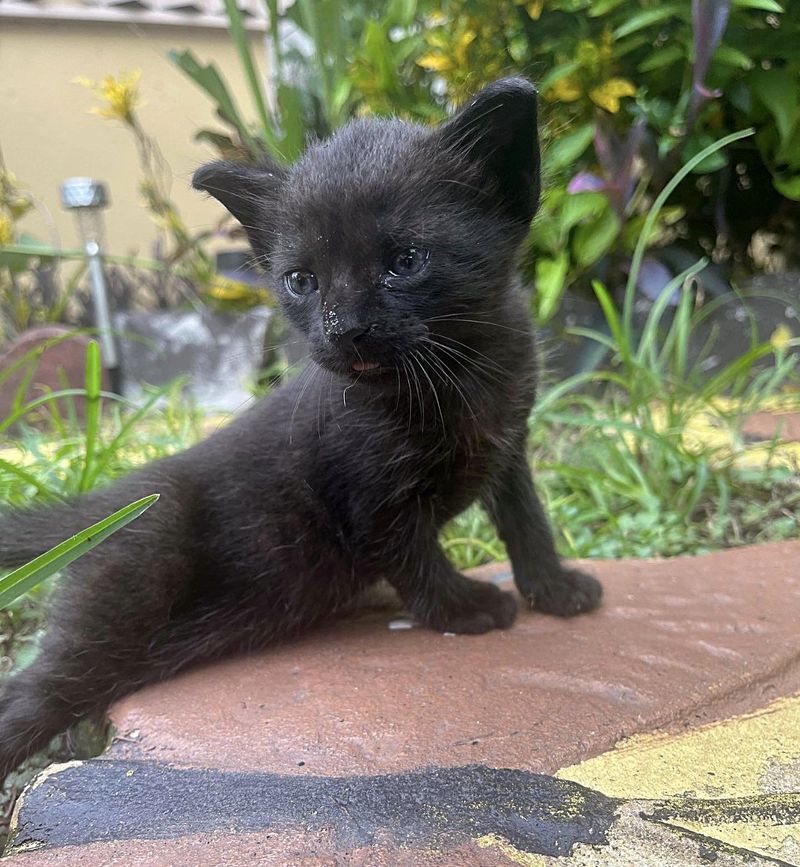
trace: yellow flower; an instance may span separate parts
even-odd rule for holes
[[[539,20],[544,8],[544,0],[535,0],[535,2],[530,2],[525,4],[526,11],[528,12],[529,17],[533,20]]]
[[[580,98],[582,91],[579,82],[575,76],[567,76],[556,81],[549,90],[547,95],[549,99],[553,101],[572,102]]]
[[[14,174],[7,170],[0,169],[0,206],[6,209],[13,220],[18,220],[33,207],[33,202],[30,196],[20,191],[17,179]]]
[[[542,13],[544,6],[544,0],[533,0],[533,3],[528,0],[514,0],[515,6],[524,6],[531,19],[538,20]]]
[[[419,58],[416,62],[422,68],[430,71],[439,72],[445,71],[453,68],[453,61],[449,58],[437,52],[429,52]]]
[[[775,328],[770,337],[769,341],[773,348],[778,351],[784,351],[788,348],[793,337],[791,330],[784,324],[780,324]]]
[[[237,301],[247,298],[253,294],[251,288],[245,284],[222,276],[217,276],[208,290],[208,294],[217,299],[229,301]]]
[[[13,224],[10,219],[4,216],[0,216],[0,246],[6,246],[14,243],[14,231]]]
[[[110,75],[106,76],[99,82],[83,77],[75,78],[74,82],[83,86],[92,91],[99,99],[104,101],[104,105],[92,107],[89,112],[106,118],[119,120],[126,123],[131,123],[134,118],[134,113],[139,103],[138,83],[141,76],[141,70],[136,70],[128,74],[123,73],[116,77]]]
[[[589,96],[594,103],[602,108],[613,114],[618,113],[620,106],[620,98],[628,96],[634,96],[636,92],[636,88],[630,81],[620,78],[611,78],[598,87],[593,89],[589,92]]]
[[[455,42],[454,49],[456,63],[462,68],[466,68],[468,64],[468,49],[470,45],[475,39],[477,34],[472,30],[464,30],[457,38]]]

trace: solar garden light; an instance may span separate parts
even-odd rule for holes
[[[75,213],[79,234],[86,254],[99,339],[104,364],[109,374],[112,390],[117,393],[121,393],[121,374],[118,350],[112,328],[107,284],[103,268],[102,253],[104,230],[102,211],[109,203],[105,184],[88,178],[76,177],[63,182],[60,189],[63,207]]]

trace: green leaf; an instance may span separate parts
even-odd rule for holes
[[[585,124],[572,132],[558,137],[550,141],[544,150],[543,159],[544,165],[550,170],[556,170],[572,164],[583,154],[591,142],[594,135],[594,128],[592,124]]]
[[[774,0],[732,0],[732,6],[736,8],[747,8],[776,13],[782,13],[784,10],[782,6]]]
[[[560,216],[560,228],[565,235],[575,226],[591,217],[597,217],[609,209],[610,205],[608,198],[601,192],[588,191],[571,194],[566,196],[563,203]]]
[[[773,177],[773,185],[783,196],[796,201],[800,201],[800,176],[796,176],[788,179]]]
[[[556,310],[564,289],[569,267],[569,258],[565,250],[554,258],[541,258],[537,260],[535,270],[537,309],[539,323],[547,322]]]
[[[390,0],[384,16],[387,22],[405,27],[409,26],[413,22],[417,7],[417,0]]]
[[[0,267],[6,267],[13,273],[22,273],[31,269],[36,260],[56,261],[61,258],[62,252],[59,248],[39,242],[29,236],[21,236],[16,245],[0,245]]]
[[[261,129],[264,140],[272,152],[276,152],[277,148],[277,141],[268,115],[261,82],[257,73],[250,50],[249,38],[244,26],[241,13],[235,0],[224,0],[225,8],[229,23],[229,31],[237,51],[249,87],[252,100],[261,124]]]
[[[570,62],[557,65],[547,73],[537,82],[539,89],[543,92],[549,89],[558,81],[570,75],[578,70],[581,66],[576,62]]]
[[[627,18],[625,22],[614,30],[614,38],[618,40],[634,32],[669,19],[685,17],[686,7],[682,4],[672,3],[646,9]]]
[[[714,60],[722,63],[726,65],[745,70],[749,70],[753,68],[754,62],[750,57],[743,52],[731,46],[722,44],[718,47],[714,55]]]
[[[590,3],[589,8],[587,11],[589,17],[600,17],[622,5],[625,0],[595,0],[595,2]]]
[[[610,250],[618,236],[621,226],[620,222],[616,215],[610,210],[600,215],[598,219],[578,226],[575,230],[572,237],[572,250],[577,264],[582,267],[587,267],[595,263],[606,253]]]
[[[168,58],[200,87],[215,104],[219,116],[237,131],[242,140],[251,151],[255,159],[263,150],[243,119],[226,85],[215,64],[201,65],[191,50],[187,49],[180,53],[174,50],[168,51]]]
[[[796,77],[782,69],[775,68],[768,70],[755,70],[748,79],[752,91],[761,101],[774,117],[782,144],[790,138],[799,116],[798,107],[798,82]]]
[[[639,64],[638,71],[647,72],[666,67],[679,60],[684,59],[684,50],[682,46],[678,45],[670,45],[655,51]]]
[[[282,157],[288,162],[293,162],[301,153],[305,144],[305,125],[303,117],[301,92],[297,89],[288,85],[280,84],[277,93],[280,110],[280,121],[282,132],[280,148]]]
[[[84,260],[86,256],[85,250],[80,249],[60,248],[44,244],[26,241],[13,245],[0,246],[0,267],[3,263],[2,259],[3,255],[19,255],[55,261],[60,259],[77,260]],[[165,263],[154,260],[141,259],[137,257],[106,254],[104,256],[105,261],[126,266],[162,271],[168,267]]]
[[[94,548],[111,535],[137,518],[159,498],[159,494],[152,494],[128,505],[63,542],[21,567],[0,579],[0,609],[6,607],[18,597],[64,568],[81,556]]]

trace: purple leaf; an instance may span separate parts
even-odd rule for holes
[[[693,82],[697,85],[702,85],[704,81],[712,58],[720,43],[726,28],[730,11],[730,0],[692,0],[692,20],[695,56],[693,75]]]
[[[606,185],[603,179],[596,175],[589,172],[579,172],[570,180],[567,186],[567,193],[572,194],[583,192],[598,192],[604,190]]]
[[[645,121],[641,118],[629,129],[624,139],[620,138],[613,129],[609,120],[599,112],[596,120],[594,141],[595,151],[602,169],[605,180],[605,190],[617,214],[622,217],[635,188],[634,164],[645,134]]]
[[[700,110],[708,100],[720,96],[721,92],[709,89],[704,82],[713,56],[719,46],[726,28],[730,12],[730,0],[692,0],[692,22],[695,60],[693,65],[692,80],[693,85],[686,120],[687,133],[693,127]]]

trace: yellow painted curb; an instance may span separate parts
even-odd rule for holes
[[[780,807],[780,795],[800,792],[800,696],[777,701],[762,710],[698,728],[678,735],[654,734],[635,736],[622,742],[605,754],[559,771],[557,777],[579,783],[613,797],[632,799],[700,798],[712,801],[702,822],[675,818],[670,823],[735,846],[800,866],[800,821],[789,824],[771,825],[757,815],[733,822],[725,815],[714,815],[713,800],[763,795],[779,796],[770,800]]]

